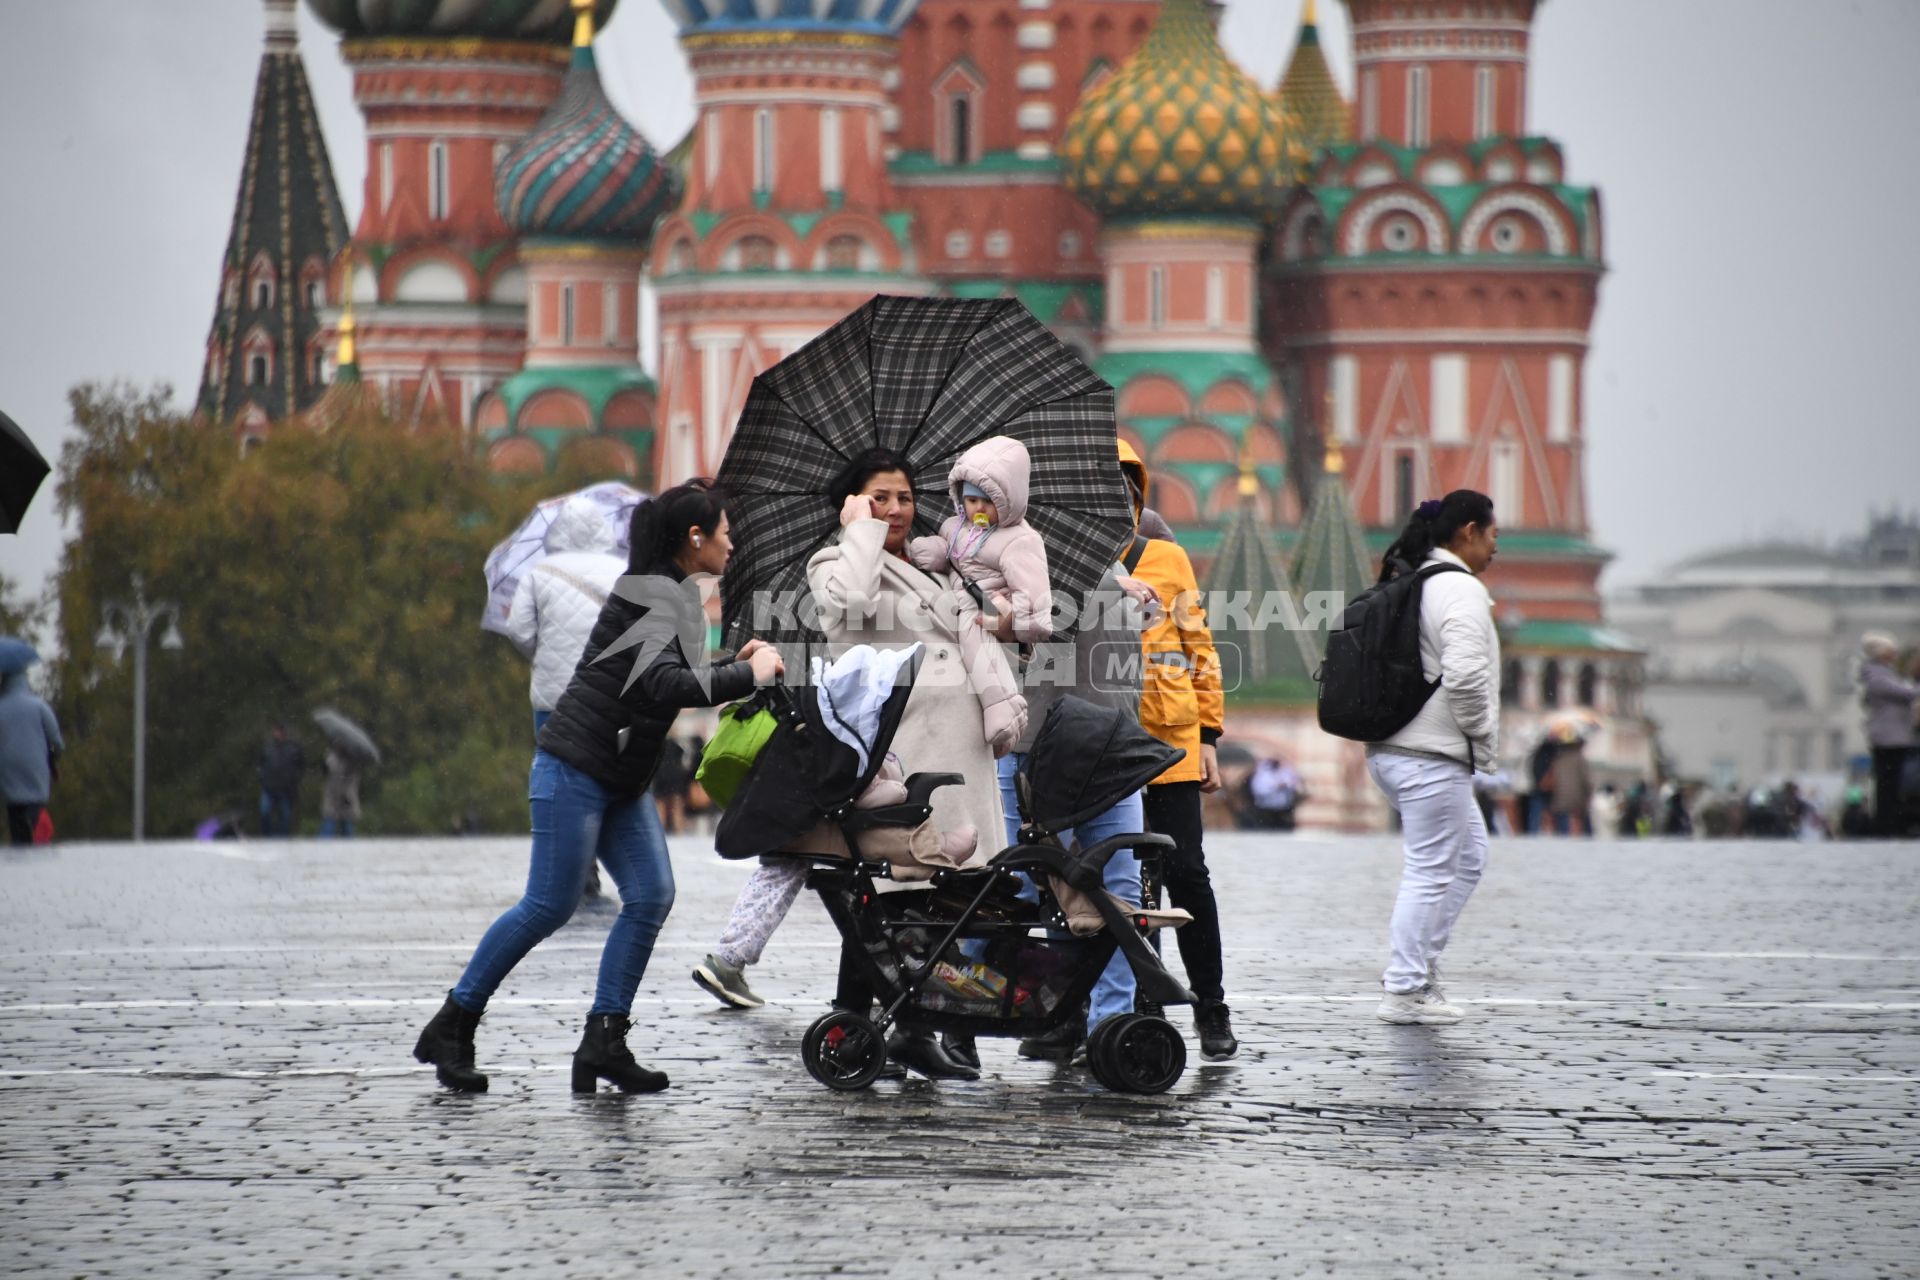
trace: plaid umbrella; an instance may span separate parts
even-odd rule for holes
[[[754,618],[754,594],[804,592],[804,564],[838,529],[838,511],[826,496],[829,485],[850,458],[878,445],[908,459],[916,500],[915,534],[933,533],[952,512],[947,475],[961,451],[992,435],[1014,436],[1027,447],[1032,462],[1028,519],[1046,540],[1053,593],[1079,601],[1100,582],[1133,531],[1133,512],[1118,465],[1113,390],[1015,299],[964,300],[878,296],[755,380],[716,480],[728,490],[734,550],[721,588],[729,639],[750,633],[776,642],[820,639],[780,618]]]
[[[49,470],[48,465],[22,429],[6,414],[0,412],[0,532],[15,533],[28,506]]]

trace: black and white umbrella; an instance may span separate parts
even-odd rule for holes
[[[0,412],[0,532],[16,533],[28,506],[49,471],[49,466],[22,429],[6,414]]]
[[[721,587],[728,636],[751,634],[773,641],[818,640],[777,613],[754,615],[756,593],[795,599],[805,590],[804,564],[838,529],[838,511],[826,494],[845,463],[869,448],[885,447],[907,458],[916,495],[915,534],[934,533],[952,510],[946,477],[958,454],[984,438],[1006,434],[1024,443],[1032,460],[1027,518],[1045,538],[1053,595],[1079,602],[1100,583],[1133,532],[1133,511],[1118,464],[1113,390],[1016,299],[964,300],[878,296],[755,380],[716,480],[727,489],[734,551]]]

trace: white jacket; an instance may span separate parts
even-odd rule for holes
[[[566,503],[545,537],[548,554],[520,578],[506,621],[506,634],[532,661],[530,696],[534,710],[552,710],[564,692],[583,653],[600,612],[617,581],[626,571],[626,561],[611,552],[615,538],[604,514],[590,499],[576,498]]]
[[[1482,771],[1491,771],[1497,762],[1501,657],[1490,594],[1477,576],[1468,573],[1444,572],[1428,577],[1421,586],[1420,649],[1425,677],[1442,683],[1413,720],[1381,745],[1452,758]],[[1465,568],[1463,560],[1447,550],[1435,549],[1424,564],[1448,563]],[[1472,742],[1472,760],[1468,761],[1468,740]]]

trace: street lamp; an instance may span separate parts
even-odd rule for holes
[[[111,602],[104,605],[96,645],[111,650],[117,663],[130,643],[134,647],[133,839],[136,843],[144,840],[144,809],[147,640],[154,626],[164,618],[168,624],[159,642],[162,649],[175,652],[185,648],[178,626],[178,608],[174,603],[146,600],[140,576],[133,576],[133,602]]]

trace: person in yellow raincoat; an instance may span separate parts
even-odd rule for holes
[[[1191,913],[1194,919],[1175,933],[1190,987],[1198,999],[1194,1018],[1204,1059],[1230,1058],[1237,1050],[1224,993],[1222,947],[1218,908],[1203,850],[1202,796],[1222,786],[1215,745],[1223,729],[1224,708],[1219,664],[1194,571],[1186,552],[1172,540],[1137,536],[1121,560],[1126,573],[1153,588],[1163,614],[1143,635],[1144,664],[1140,716],[1142,726],[1162,740],[1185,751],[1184,757],[1147,786],[1144,803],[1147,822],[1153,832],[1173,837],[1178,847],[1164,858],[1161,880],[1173,904]],[[1151,479],[1139,457],[1124,440],[1118,444],[1122,469],[1132,490],[1137,523],[1146,515]]]

